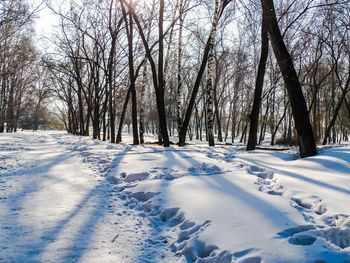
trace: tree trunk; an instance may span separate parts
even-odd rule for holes
[[[183,0],[180,0],[179,11],[179,27],[178,52],[177,73],[177,96],[176,98],[177,102],[176,106],[177,122],[177,127],[178,135],[180,131],[182,126],[182,113],[181,109],[182,95],[182,41],[183,25],[184,21],[183,16]]]
[[[274,145],[275,144],[275,140],[278,129],[280,125],[285,118],[288,106],[288,102],[285,106],[284,112],[281,118],[277,124],[272,132],[271,137],[271,145]]]
[[[164,147],[169,147],[170,145],[167,129],[166,116],[164,100],[164,96],[165,86],[164,88],[165,80],[163,74],[164,74],[163,70],[164,50],[164,43],[163,28],[164,6],[164,0],[160,0],[159,5],[159,22],[158,26],[159,38],[158,64],[158,90],[157,103],[158,107],[159,119],[160,132],[163,142]]]
[[[350,78],[350,76],[349,76],[346,83],[345,87],[342,91],[342,95],[337,104],[332,118],[325,132],[325,135],[322,145],[326,145],[327,143],[327,139],[329,138],[332,127],[333,128],[340,110],[343,103],[349,90]],[[335,141],[334,137],[333,140],[334,141]]]
[[[120,143],[122,140],[122,139],[121,135],[124,122],[126,111],[130,96],[131,91],[131,87],[129,86],[124,103],[123,105],[122,112],[120,119],[119,124],[117,135],[116,143]]]
[[[128,55],[129,67],[130,87],[131,91],[132,107],[132,115],[133,137],[133,145],[138,145],[139,143],[138,132],[137,109],[137,102],[136,93],[135,80],[136,82],[134,68],[133,47],[133,21],[131,12],[129,12],[129,21],[127,21],[126,13],[125,12],[123,7],[123,12],[124,20],[126,25],[126,29],[128,42],[128,50],[129,54]],[[132,1],[130,1],[131,6],[132,5]]]
[[[140,128],[139,126],[140,142],[142,144],[144,144],[144,126],[145,104],[145,100],[144,95],[145,97],[145,91],[147,83],[147,61],[146,59],[143,63],[143,71],[141,84],[140,99],[140,113],[139,120]]]
[[[263,11],[263,15],[270,40],[275,56],[279,66],[288,92],[288,96],[290,101],[298,137],[300,155],[302,158],[315,155],[317,154],[317,150],[313,133],[309,118],[307,107],[297,75],[293,63],[292,59],[284,43],[277,21],[274,7],[273,0],[261,0]]]
[[[155,89],[157,108],[158,112],[159,124],[163,139],[164,143],[163,144],[164,147],[169,147],[170,143],[169,142],[169,138],[167,130],[167,126],[165,109],[164,96],[164,89],[163,66],[163,49],[164,51],[163,42],[163,27],[164,5],[164,0],[160,0],[159,19],[159,36],[158,69],[158,77],[156,68],[155,63],[152,57],[151,50],[149,46],[143,31],[142,27],[134,10],[128,5],[129,9],[133,16],[136,24],[138,28],[142,41],[145,47],[147,57],[151,65],[152,74],[154,89]],[[120,1],[126,4],[125,0]]]
[[[215,108],[215,115],[217,127],[217,139],[220,143],[221,142],[223,141],[222,137],[221,120],[218,98],[217,97],[217,78],[215,81],[214,88],[214,92],[213,96]]]
[[[139,120],[140,128],[139,126],[140,139],[140,143],[144,145],[144,137],[145,127],[144,123],[145,107],[145,92],[147,84],[147,62],[146,57],[143,63],[143,71],[141,84],[140,99],[140,113]],[[147,30],[148,30],[146,38],[147,43],[148,42],[150,38],[152,20],[150,20],[148,25],[147,26]],[[153,2],[151,11],[150,15],[152,18],[154,13],[155,7],[155,2]]]
[[[215,3],[214,20],[212,29],[209,42],[209,49],[208,58],[207,75],[206,96],[206,100],[207,124],[207,128],[208,136],[207,134],[209,145],[210,146],[215,146],[214,140],[213,129],[214,120],[213,103],[214,90],[213,85],[214,62],[214,56],[213,51],[215,39],[216,31],[217,17],[217,13],[218,5],[216,0]]]
[[[200,83],[205,69],[208,58],[210,48],[210,44],[212,33],[216,28],[216,25],[223,12],[223,11],[229,2],[229,0],[221,0],[220,3],[220,7],[217,13],[214,14],[214,18],[213,20],[211,32],[207,41],[204,51],[201,65],[198,73],[196,79],[192,92],[185,116],[179,135],[179,146],[184,146],[185,144],[187,130],[191,117],[196,98],[199,88]]]
[[[257,142],[257,134],[259,117],[261,105],[261,100],[263,88],[264,77],[266,68],[266,64],[268,56],[268,37],[265,24],[264,19],[262,19],[261,38],[261,54],[258,69],[255,88],[254,95],[254,100],[252,110],[250,116],[250,124],[248,142],[246,149],[247,151],[251,150],[255,150]]]
[[[264,114],[263,120],[261,126],[259,140],[259,144],[261,144],[261,142],[265,139],[265,135],[267,118],[269,110],[269,100],[267,99],[265,115]]]

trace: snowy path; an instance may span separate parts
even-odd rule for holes
[[[24,134],[20,134],[6,137],[7,143],[1,143],[0,152],[1,156],[0,185],[0,262],[148,262],[146,258],[152,258],[154,251],[144,246],[147,235],[152,235],[153,228],[142,222],[143,218],[137,216],[133,210],[127,209],[115,195],[112,184],[100,175],[106,167],[106,163],[98,159],[94,162],[91,158],[91,154],[84,150],[86,144],[76,138],[67,138],[65,134],[52,135],[41,133]],[[165,262],[177,262],[179,258],[166,251],[166,245],[156,249],[158,257],[166,258]],[[117,164],[120,156],[112,160]],[[110,149],[111,156],[117,151]],[[87,139],[88,143],[94,143]]]
[[[171,147],[166,149],[156,146],[129,146],[125,144],[113,144],[71,136],[58,132],[23,132],[16,134],[0,134],[0,262],[117,262],[124,263],[169,262],[224,263],[239,262],[243,263],[276,262],[350,262],[350,146],[345,146],[324,151],[317,156],[303,160],[294,160],[295,151],[287,152],[256,151],[248,153],[238,147],[219,146],[212,148],[201,145],[181,148]]]

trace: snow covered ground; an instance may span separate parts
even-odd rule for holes
[[[350,262],[350,146],[324,147],[317,156],[300,160],[296,150],[280,151],[259,150],[247,153],[242,146],[218,146],[211,148],[205,145],[191,145],[181,148],[175,146],[167,148],[152,145],[134,146],[97,141],[87,138],[68,135],[62,132],[24,132],[13,134],[0,134],[0,262],[198,262],[215,262],[219,263],[240,262],[248,263],[265,262]]]

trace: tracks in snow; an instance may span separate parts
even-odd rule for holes
[[[127,190],[134,187],[136,182],[147,178],[152,179],[158,179],[173,180],[180,177],[192,175],[203,176],[208,176],[224,172],[217,166],[201,163],[189,168],[187,173],[184,173],[164,167],[155,167],[147,172],[139,173],[121,173],[119,177],[114,176],[112,171],[122,157],[121,153],[115,156],[112,150],[110,154],[100,154],[93,151],[89,152],[89,147],[82,145],[78,147],[73,147],[74,150],[79,152],[82,157],[83,163],[89,166],[92,171],[99,175],[105,177],[110,184],[114,185],[112,194],[124,208],[118,215],[122,218],[129,218],[135,222],[134,229],[125,229],[122,231],[130,231],[139,232],[147,238],[142,240],[142,246],[138,248],[142,256],[141,262],[182,262],[211,263],[231,263],[234,256],[227,251],[222,251],[215,245],[207,244],[199,239],[199,235],[211,224],[209,220],[200,223],[196,223],[186,219],[185,215],[179,208],[175,207],[168,208],[162,206],[162,198],[159,193],[143,192],[132,192]],[[125,233],[120,233],[118,239],[122,239]],[[136,241],[130,239],[130,243]],[[169,254],[174,256],[169,258]]]
[[[157,255],[160,246],[166,253],[171,252],[178,256],[184,255],[188,262],[227,262],[244,257],[250,262],[261,262],[259,257],[247,258],[249,251],[241,255],[237,252],[232,254],[226,251],[221,251],[215,246],[203,243],[198,237],[210,224],[210,220],[201,223],[188,221],[179,208],[165,208],[157,203],[158,194],[141,192],[137,193],[128,192],[128,188],[133,187],[138,180],[151,179],[164,179],[171,180],[188,175],[211,175],[223,173],[219,167],[211,167],[201,164],[190,168],[186,174],[164,167],[156,167],[152,170],[137,174],[123,174],[119,177],[110,176],[111,172],[120,160],[118,156],[124,156],[120,154],[116,155],[112,152],[108,155],[89,151],[82,145],[78,150],[87,164],[99,175],[106,176],[110,183],[115,184],[115,195],[122,203],[125,208],[125,213],[131,215],[148,227],[147,231],[151,231],[149,237],[143,241],[146,249],[142,252],[145,259],[151,262],[151,258],[158,257],[160,261],[165,256]],[[286,198],[290,201],[290,205],[296,209],[304,218],[305,224],[276,233],[276,238],[286,239],[290,244],[305,246],[311,245],[321,238],[327,244],[342,250],[350,246],[350,219],[348,215],[328,215],[327,208],[322,199],[318,196],[310,195],[309,193],[293,192],[280,182],[277,175],[273,171],[254,165],[250,165],[236,160],[234,154],[226,153],[207,153],[208,157],[231,163],[237,168],[257,177],[256,184],[258,190],[269,195]]]
[[[322,238],[326,244],[339,249],[345,249],[350,247],[350,215],[342,214],[329,215],[327,212],[327,208],[323,201],[319,196],[311,195],[307,193],[301,193],[292,192],[283,185],[282,185],[274,172],[265,168],[240,162],[235,159],[235,154],[217,154],[209,153],[208,156],[214,158],[218,158],[226,162],[234,163],[238,169],[244,170],[248,173],[257,177],[258,190],[267,194],[284,197],[290,199],[290,205],[298,211],[303,217],[306,224],[291,228],[286,229],[277,234],[277,237],[287,239],[290,244],[303,246],[312,245],[318,238]]]

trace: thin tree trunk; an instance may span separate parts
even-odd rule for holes
[[[133,137],[133,145],[138,145],[139,143],[138,132],[137,109],[137,100],[136,96],[135,77],[134,67],[133,46],[133,20],[131,12],[129,12],[129,20],[128,22],[126,16],[125,12],[123,12],[124,20],[126,25],[128,42],[128,46],[129,56],[128,54],[129,66],[130,86],[131,90],[132,110],[132,115]],[[129,5],[133,5],[131,0]]]
[[[267,100],[265,115],[264,115],[260,131],[259,142],[260,145],[261,143],[265,138],[266,124],[266,123],[269,110],[269,101]]]
[[[161,73],[161,76],[157,76],[157,72],[154,60],[153,60],[150,48],[144,34],[143,35],[143,30],[137,16],[132,8],[130,10],[130,5],[128,5],[129,9],[133,16],[136,24],[138,28],[142,41],[145,47],[147,58],[149,59],[151,66],[154,89],[155,89],[157,108],[158,112],[159,124],[162,135],[164,141],[163,146],[168,148],[170,144],[169,142],[169,138],[167,130],[167,125],[165,109],[164,96],[164,83],[163,72],[159,72],[160,69],[163,69],[163,49],[164,51],[163,42],[163,25],[164,1],[162,0],[160,2],[159,31],[159,50],[158,55],[159,53],[158,70],[158,74]],[[120,1],[126,4],[125,0]]]
[[[144,126],[145,104],[145,92],[147,84],[147,60],[145,59],[143,63],[143,71],[141,84],[140,99],[140,112],[139,121],[140,125],[139,129],[140,137],[140,143],[144,145],[144,134],[145,130]],[[146,38],[147,43],[148,42],[150,38],[152,19],[151,19],[148,24],[146,29],[148,30]],[[154,12],[155,8],[155,2],[153,1],[151,10],[150,17],[153,17]]]
[[[274,129],[271,136],[271,145],[274,145],[275,143],[275,138],[279,127],[282,122],[285,118],[287,109],[288,107],[288,102],[286,106],[285,104],[285,107],[284,112],[281,118]]]
[[[246,149],[247,151],[251,150],[255,150],[257,142],[257,136],[259,117],[261,105],[261,100],[263,88],[264,78],[266,68],[266,64],[268,56],[268,50],[269,46],[268,37],[265,23],[263,18],[262,20],[261,35],[261,54],[258,69],[255,88],[254,95],[254,100],[252,110],[250,116],[250,124],[248,142]]]
[[[216,25],[223,12],[223,11],[229,2],[229,0],[221,0],[220,3],[220,7],[218,13],[214,17],[218,18],[213,20],[211,32],[206,44],[204,51],[201,65],[194,85],[189,103],[186,112],[185,116],[179,135],[179,146],[184,146],[185,144],[187,129],[190,121],[194,106],[196,97],[198,92],[200,83],[205,69],[208,58],[210,48],[210,44],[212,33],[212,32],[216,27]]]
[[[324,141],[323,139],[322,145],[326,145],[327,144],[327,140],[330,136],[331,129],[333,128],[337,118],[342,105],[344,101],[349,90],[350,78],[350,76],[349,76],[346,82],[344,89],[342,90],[342,94],[336,106],[332,119],[326,129],[325,134]],[[335,141],[334,137],[333,140],[334,141]],[[335,133],[334,130],[333,133]]]
[[[165,89],[164,84],[165,84],[163,67],[164,67],[163,63],[164,57],[164,40],[163,29],[164,7],[164,0],[160,0],[159,5],[159,22],[158,26],[159,38],[158,64],[158,91],[159,95],[157,101],[157,105],[159,105],[158,111],[159,113],[159,120],[160,132],[163,142],[164,147],[169,147],[170,145],[167,129],[166,117],[164,99],[164,93]]]
[[[117,135],[116,143],[120,143],[122,140],[121,134],[122,132],[124,121],[126,113],[126,111],[130,96],[131,92],[131,86],[129,86],[124,103],[123,105],[122,112],[120,119],[119,124]]]
[[[144,126],[145,104],[145,100],[144,95],[145,97],[145,91],[147,83],[147,60],[146,60],[142,63],[144,63],[143,67],[143,71],[141,84],[140,99],[140,113],[139,120],[140,128],[139,126],[140,142],[142,144],[144,144]]]
[[[222,135],[221,122],[220,113],[217,96],[217,80],[215,80],[214,88],[214,92],[213,96],[215,108],[215,115],[217,127],[217,133],[218,135],[217,140],[220,142],[222,142]]]

